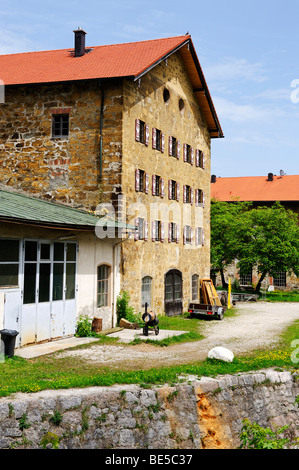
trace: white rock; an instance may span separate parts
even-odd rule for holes
[[[232,362],[234,358],[234,354],[228,349],[223,347],[216,347],[212,349],[211,349],[208,354],[208,358],[213,359],[221,360],[227,362]]]

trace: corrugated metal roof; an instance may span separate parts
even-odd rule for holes
[[[110,228],[118,228],[134,230],[134,226],[112,219],[105,217],[100,217],[88,212],[60,204],[44,200],[7,190],[0,189],[0,220],[16,222],[16,221],[26,223],[50,227],[70,227],[73,229],[78,229],[93,230],[96,226],[100,226]]]
[[[299,201],[299,175],[286,175],[280,176],[273,175],[273,181],[268,181],[268,176],[250,177],[217,177],[216,182],[211,184],[211,197],[221,201],[231,201],[236,198],[242,201],[259,201],[263,202],[270,201]]]

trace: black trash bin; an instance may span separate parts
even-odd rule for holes
[[[4,330],[0,330],[1,336],[1,340],[3,341],[4,345],[5,356],[12,357],[14,356],[14,352],[16,337],[19,333],[15,330],[3,329]]]

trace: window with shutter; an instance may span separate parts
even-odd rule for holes
[[[192,147],[190,150],[190,162],[192,166],[194,163],[194,150]]]
[[[145,142],[144,142],[147,147],[149,144],[149,126],[147,123],[145,126]]]

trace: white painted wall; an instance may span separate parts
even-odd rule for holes
[[[81,315],[86,315],[92,317],[102,318],[102,325],[103,329],[107,329],[116,325],[116,298],[120,290],[120,274],[119,270],[120,260],[120,245],[114,247],[112,243],[99,238],[94,234],[86,234],[78,237],[79,247],[78,259],[77,280],[78,289],[77,296],[77,319]],[[104,263],[111,267],[110,290],[111,293],[110,306],[105,308],[97,308],[97,266]]]

